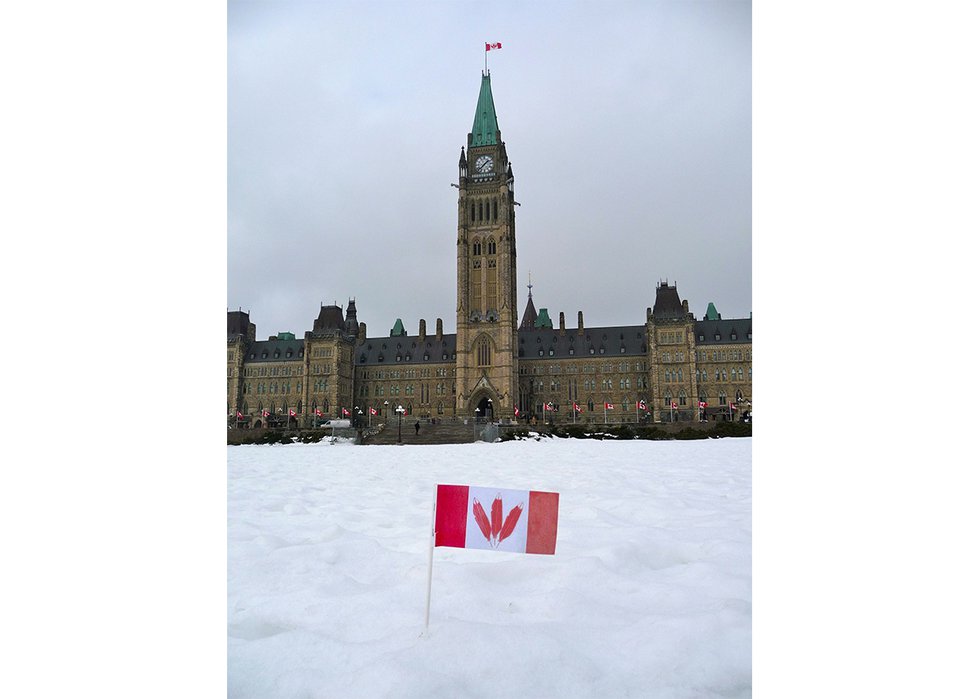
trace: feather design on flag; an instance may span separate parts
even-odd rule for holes
[[[499,535],[502,528],[503,513],[502,512],[503,506],[500,494],[498,493],[491,506],[491,528],[492,544],[495,541],[499,541]]]
[[[491,536],[491,526],[484,509],[481,503],[475,497],[473,500],[473,515],[481,531],[486,539],[490,542]]]
[[[498,543],[509,537],[514,531],[522,513],[523,507],[523,502],[511,509],[503,525],[498,539]]]

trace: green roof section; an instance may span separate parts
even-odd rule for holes
[[[291,341],[296,339],[294,333],[288,332],[280,332],[277,336],[277,340],[289,340]]]
[[[706,311],[705,320],[713,321],[720,320],[720,316],[717,311],[713,303],[714,302],[709,302],[708,306]]]
[[[481,87],[472,130],[470,137],[470,146],[494,145],[498,143],[497,135],[499,131],[491,89],[490,75],[487,73],[482,75]]]
[[[553,328],[553,324],[548,314],[548,310],[545,308],[541,308],[534,323],[534,328]]]
[[[390,332],[390,337],[403,336],[408,335],[400,318],[398,318]]]

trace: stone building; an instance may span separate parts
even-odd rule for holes
[[[497,122],[489,73],[483,75],[473,126],[458,161],[457,285],[456,334],[444,334],[440,318],[431,334],[421,319],[417,334],[410,335],[399,318],[386,336],[369,337],[351,299],[345,313],[338,305],[324,306],[301,340],[289,332],[258,341],[247,312],[228,312],[228,412],[231,423],[246,426],[285,424],[310,425],[323,418],[354,417],[365,421],[386,419],[399,406],[412,417],[451,419],[474,417],[596,423],[730,419],[744,413],[751,404],[752,356],[751,318],[723,319],[711,302],[702,319],[697,321],[673,284],[659,282],[653,307],[647,309],[642,323],[629,326],[586,326],[580,310],[575,325],[569,328],[560,312],[556,329],[546,308],[535,310],[529,281],[527,303],[520,314],[517,292],[517,241],[513,172]]]

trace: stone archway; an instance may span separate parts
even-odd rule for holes
[[[490,421],[494,419],[495,408],[493,400],[489,396],[485,395],[476,402],[473,411],[477,418]]]

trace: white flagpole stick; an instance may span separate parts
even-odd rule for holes
[[[435,517],[437,493],[438,485],[434,485],[432,512],[432,521],[430,535],[430,547],[428,559],[428,573],[427,594],[425,612],[425,628],[423,633],[427,633],[429,618],[431,595],[432,579],[433,559],[435,532]]]

